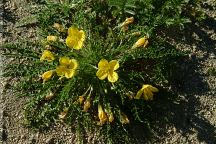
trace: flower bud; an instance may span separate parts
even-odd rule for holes
[[[64,25],[62,25],[58,23],[54,23],[53,27],[55,28],[60,32],[64,32],[65,30],[63,26]]]
[[[47,36],[47,41],[49,42],[53,42],[57,41],[58,37],[56,36]]]
[[[143,46],[144,48],[148,45],[149,41],[148,43],[148,38],[147,37],[143,37],[141,38],[133,45],[132,49],[136,48],[141,47]]]
[[[79,96],[78,100],[80,104],[82,104],[84,100],[84,97],[83,96]]]
[[[42,77],[44,83],[49,80],[52,76],[53,75],[53,71],[51,70],[49,71],[48,71],[44,73],[43,73],[41,77]]]
[[[87,99],[84,103],[83,111],[86,112],[87,112],[91,105],[89,100]]]

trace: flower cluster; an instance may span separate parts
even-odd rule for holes
[[[64,56],[59,58],[58,64],[54,70],[49,70],[45,72],[41,75],[44,83],[51,79],[55,72],[60,79],[64,78],[69,79],[74,77],[76,73],[79,66],[79,62],[75,59],[67,56]],[[107,79],[109,82],[114,83],[118,81],[119,77],[117,71],[120,67],[120,60],[113,60],[109,61],[105,59],[101,59],[98,63],[95,73],[98,79],[103,80]],[[67,32],[67,36],[65,39],[65,45],[72,50],[79,50],[83,47],[86,36],[84,31],[72,26],[72,27],[68,28]],[[99,120],[98,125],[103,125],[107,123],[112,123],[114,120],[114,115],[112,111],[111,112],[111,107],[105,108],[100,104],[98,102],[98,118]],[[158,89],[152,86],[147,84],[148,85],[143,85],[141,89],[137,92],[136,96],[134,96],[130,99],[139,99],[143,96],[144,100],[153,100],[153,92],[158,92]],[[83,97],[88,93],[89,89],[81,96],[79,96],[77,102],[83,106],[83,112],[88,112],[91,106],[91,101],[90,97],[91,95],[92,89],[91,89],[87,98]],[[53,62],[56,58],[58,54],[54,54],[54,53],[48,50],[44,50],[39,60],[44,61]],[[132,49],[142,47],[146,47],[148,44],[148,38],[146,36],[139,38],[132,47]],[[126,114],[120,111],[119,114],[119,119],[122,124],[127,124],[130,122]],[[124,30],[128,29],[128,25],[134,23],[134,18],[132,17],[127,19],[120,25]],[[51,35],[47,37],[47,44],[51,44],[61,39],[56,36]],[[53,27],[56,28],[60,32],[65,32],[65,28],[61,25],[56,22]],[[63,120],[67,115],[68,111],[68,108],[65,108],[58,117]],[[48,45],[50,46],[45,46],[50,48],[52,46]]]
[[[59,58],[59,64],[56,68],[55,70],[50,70],[46,72],[43,74],[42,75],[43,82],[45,82],[49,80],[52,76],[55,71],[59,77],[60,76],[61,78],[65,77],[68,79],[73,77],[78,67],[78,63],[76,59],[71,59],[68,57],[64,56],[64,57]],[[68,36],[66,39],[66,45],[71,48],[77,49],[81,49],[82,48],[85,37],[83,30],[80,30],[80,32],[77,28],[71,27],[68,30]],[[53,62],[51,61],[55,60],[54,54],[50,51],[45,49],[40,59],[42,61],[46,60],[49,62]],[[49,43],[56,42],[58,39],[58,37],[56,36],[47,36],[47,42]],[[57,23],[55,23],[54,26],[59,32],[64,32],[64,30],[65,30],[63,26]],[[48,46],[50,47],[49,44]]]

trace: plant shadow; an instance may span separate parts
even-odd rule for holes
[[[167,30],[163,30],[166,36],[176,43],[181,43],[189,45],[191,47],[195,46],[195,51],[200,51],[205,54],[202,58],[193,53],[188,56],[178,60],[176,64],[177,66],[174,71],[171,72],[172,74],[170,81],[170,86],[169,91],[161,91],[156,97],[155,101],[151,105],[152,109],[144,114],[146,119],[151,122],[146,127],[146,124],[138,124],[132,127],[131,131],[133,135],[139,141],[136,143],[146,143],[150,142],[159,143],[165,139],[172,134],[179,133],[188,140],[188,135],[192,135],[196,133],[199,142],[212,143],[216,143],[216,133],[215,131],[216,127],[212,124],[200,113],[200,109],[202,109],[200,98],[208,93],[210,89],[207,82],[206,82],[204,74],[201,73],[202,62],[207,60],[211,54],[216,54],[216,40],[212,39],[210,34],[205,31],[216,31],[216,20],[212,17],[206,15],[206,19],[201,21],[197,21],[191,17],[192,23],[185,26],[184,30],[177,30],[176,28]],[[177,143],[178,141],[178,137],[174,138]],[[198,38],[194,37],[194,33]],[[214,97],[212,94],[210,97]],[[173,34],[173,29],[175,32]]]
[[[180,68],[177,69],[176,77],[173,78],[171,88],[172,92],[161,89],[159,94],[157,94],[155,100],[150,105],[151,109],[146,111],[143,117],[150,123],[136,124],[131,128],[131,132],[138,142],[136,143],[141,143],[154,142],[159,143],[166,137],[170,136],[169,133],[181,133],[182,136],[187,138],[188,134],[196,132],[198,140],[201,142],[211,143],[215,143],[216,139],[215,126],[213,125],[205,118],[199,113],[200,107],[201,109],[199,98],[208,91],[208,86],[206,82],[204,82],[202,75],[196,72],[199,65],[196,61],[192,62],[185,58],[185,61],[181,60]]]

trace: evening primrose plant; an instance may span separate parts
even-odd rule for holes
[[[118,2],[112,1],[77,0],[75,1],[67,0],[69,1],[59,3],[47,1],[42,5],[40,10],[35,13],[38,25],[38,35],[39,39],[33,42],[21,40],[12,44],[5,44],[5,56],[12,57],[16,60],[6,66],[4,76],[15,77],[19,79],[14,88],[20,96],[29,96],[31,101],[26,104],[24,109],[25,121],[25,125],[38,129],[43,130],[59,122],[64,122],[75,128],[79,142],[84,143],[83,133],[98,131],[101,138],[98,140],[107,143],[132,143],[137,142],[135,136],[130,133],[130,128],[135,123],[149,124],[146,112],[153,108],[152,104],[160,103],[160,99],[163,90],[170,86],[172,78],[172,73],[175,69],[176,61],[185,55],[166,42],[166,38],[160,37],[158,32],[163,28],[182,25],[189,20],[182,15],[183,7],[189,5],[190,1],[183,0],[143,1],[138,0],[132,1],[123,0]]]

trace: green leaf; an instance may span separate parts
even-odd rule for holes
[[[17,22],[15,25],[15,27],[20,27],[31,24],[37,23],[37,16],[35,15],[31,15],[27,17],[25,17]]]
[[[125,10],[126,13],[133,15],[135,15],[135,12],[131,10]]]
[[[122,7],[126,4],[124,3],[128,0],[108,0],[109,5],[113,6]]]

